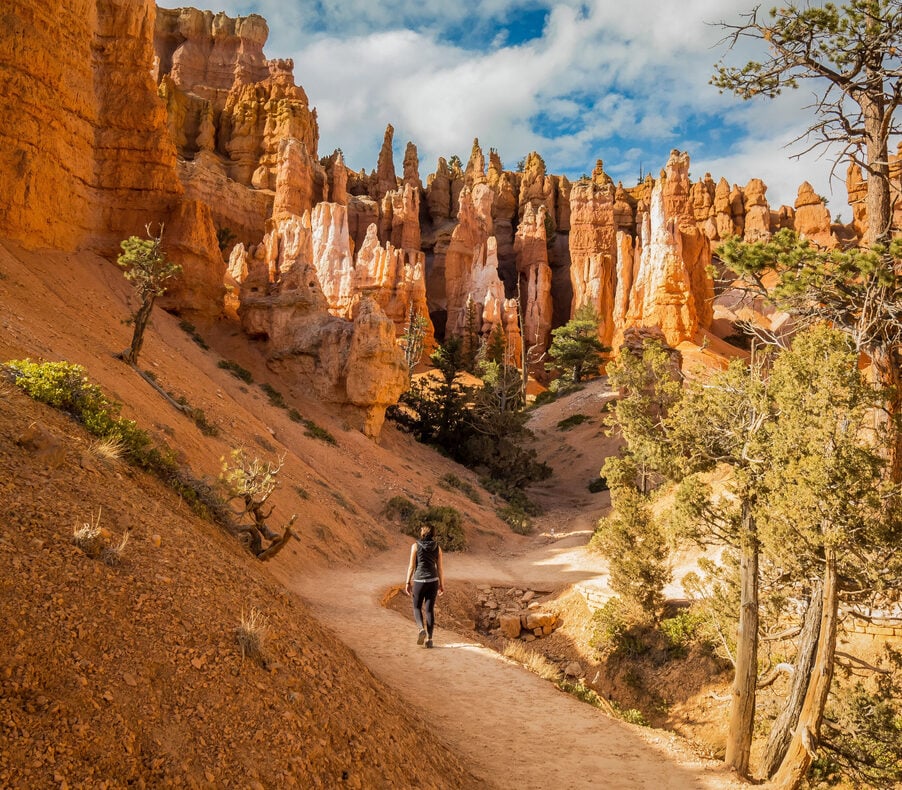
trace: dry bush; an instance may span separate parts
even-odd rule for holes
[[[100,523],[101,511],[99,510],[95,520],[94,518],[89,522],[84,522],[80,525],[76,524],[73,533],[72,542],[88,556],[94,558],[100,555],[103,548],[103,538]]]
[[[102,461],[112,462],[120,460],[125,452],[125,445],[121,438],[112,436],[96,440],[90,444],[89,449],[92,455]]]
[[[114,545],[110,544],[103,547],[101,551],[101,558],[105,564],[115,567],[121,564],[124,554],[124,550],[129,541],[130,534],[127,529],[123,534],[118,544]]]
[[[242,654],[242,659],[248,657],[265,666],[264,647],[268,630],[268,624],[266,616],[257,609],[252,607],[248,613],[242,612],[240,623],[236,630],[236,635]]]
[[[558,667],[539,653],[531,650],[519,641],[508,641],[501,653],[506,657],[522,665],[530,671],[542,678],[557,683],[561,678],[561,673]]]

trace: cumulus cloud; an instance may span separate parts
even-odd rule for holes
[[[296,81],[303,86],[318,111],[322,154],[341,146],[350,167],[373,169],[387,123],[396,128],[395,145],[398,156],[409,139],[419,148],[422,175],[434,168],[438,157],[456,154],[466,161],[474,136],[484,148],[497,147],[508,168],[531,150],[538,150],[551,171],[577,177],[602,157],[609,173],[629,184],[642,172],[658,173],[672,147],[690,151],[694,178],[707,171],[739,184],[756,175],[767,182],[772,203],[792,202],[800,181],[809,180],[821,194],[831,194],[827,176],[831,163],[810,156],[796,162],[785,147],[805,125],[807,95],[790,95],[775,102],[742,103],[708,85],[715,64],[724,53],[718,20],[736,21],[749,6],[748,0],[682,0],[678,3],[632,0],[627,7],[604,0],[465,0],[450,4],[443,0],[318,0],[226,0],[222,7],[230,14],[262,13],[270,23],[269,57],[294,57]],[[744,62],[746,53],[736,53],[733,62]]]

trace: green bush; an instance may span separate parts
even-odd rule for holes
[[[559,421],[557,425],[558,430],[563,431],[568,430],[591,419],[587,415],[581,414],[573,414]]]
[[[599,493],[610,489],[605,477],[600,476],[593,479],[588,485],[588,490],[592,493]]]
[[[250,372],[235,362],[227,360],[220,360],[218,363],[218,367],[228,371],[237,378],[249,384],[253,383],[253,377]]]
[[[204,350],[208,350],[209,346],[198,333],[195,326],[186,320],[181,320],[179,323],[179,327],[190,336],[193,341]]]
[[[684,655],[692,641],[696,638],[698,630],[704,619],[702,615],[690,609],[680,612],[672,618],[663,619],[659,625],[659,630],[666,637],[668,653],[675,657],[680,657]]]
[[[388,500],[383,511],[386,517],[393,520],[398,520],[406,523],[411,521],[419,511],[419,507],[414,503],[405,497],[398,495]]]
[[[0,368],[11,381],[34,399],[68,413],[81,423],[89,433],[100,438],[115,441],[121,445],[123,457],[135,466],[152,473],[177,492],[198,515],[222,523],[228,523],[228,516],[224,505],[212,489],[182,470],[174,451],[167,446],[156,447],[147,432],[139,428],[134,421],[119,417],[120,405],[109,400],[98,386],[90,381],[81,366],[66,362],[37,363],[27,359],[11,361]]]
[[[452,473],[447,473],[439,480],[439,485],[447,489],[455,489],[460,491],[472,501],[477,504],[481,504],[481,498],[477,490],[469,483],[461,479],[456,475]]]
[[[557,397],[557,392],[549,389],[537,394],[533,401],[533,407],[537,407],[551,403],[555,401]]]
[[[422,509],[405,497],[399,495],[391,498],[384,507],[386,517],[401,522],[402,532],[413,537],[419,537],[420,529],[426,525],[432,525],[436,540],[444,551],[458,551],[466,549],[466,541],[461,522],[461,513],[454,508],[447,506],[432,506]]]
[[[646,727],[650,726],[648,721],[642,712],[636,709],[622,709],[615,705],[615,709],[620,717],[620,718],[629,723]]]
[[[462,526],[462,520],[460,512],[455,508],[448,506],[430,506],[417,515],[412,525],[413,529],[409,534],[418,538],[420,527],[427,525],[432,525],[436,540],[444,551],[463,551],[466,547],[466,541]]]
[[[528,513],[520,507],[514,504],[509,504],[504,507],[496,511],[497,515],[506,523],[510,526],[512,531],[518,534],[523,535],[531,534],[532,530],[532,521]]]
[[[634,657],[645,654],[651,647],[649,638],[647,621],[639,607],[630,604],[618,597],[610,599],[594,613],[592,620],[593,633],[590,642],[603,656]]]
[[[267,396],[270,404],[276,407],[288,410],[288,407],[281,393],[269,384],[264,382],[260,384],[260,387]]]

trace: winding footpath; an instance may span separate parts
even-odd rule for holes
[[[627,724],[587,705],[489,649],[444,629],[436,629],[434,650],[416,646],[414,621],[380,605],[386,590],[403,581],[407,552],[361,568],[328,570],[284,582],[306,600],[326,626],[330,626],[380,680],[397,691],[410,706],[412,715],[428,722],[438,736],[470,762],[471,769],[483,778],[485,788],[528,790],[586,790],[590,788],[671,790],[746,787],[716,763],[698,758],[682,741],[664,732]],[[595,567],[583,548],[589,532],[580,531],[560,540],[538,544],[516,557],[481,554],[451,555],[446,559],[446,579],[449,590],[458,581],[550,589],[601,578],[603,571]],[[435,778],[435,787],[445,787],[440,777]]]

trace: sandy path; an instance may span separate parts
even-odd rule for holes
[[[380,679],[393,688],[426,720],[433,722],[438,735],[467,759],[489,787],[529,790],[600,788],[664,789],[742,787],[717,764],[698,759],[681,743],[664,733],[615,720],[480,645],[466,641],[451,631],[436,629],[434,650],[416,646],[413,621],[379,605],[383,592],[403,580],[407,553],[363,569],[331,570],[287,581]],[[451,555],[446,564],[447,586],[463,580],[550,589],[598,577],[582,547],[589,533],[581,531],[553,541],[539,539],[529,551],[518,556]]]

